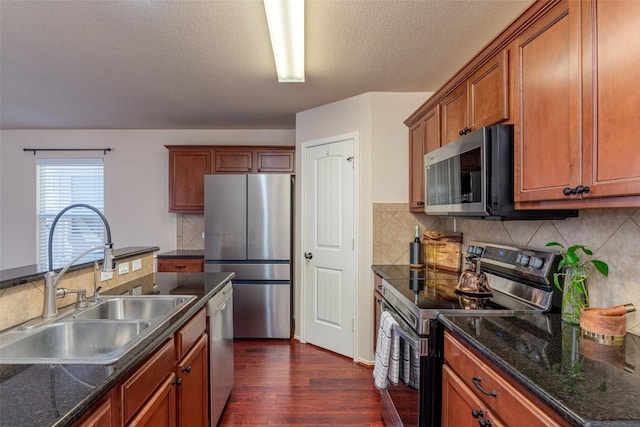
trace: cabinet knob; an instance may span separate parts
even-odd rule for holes
[[[190,373],[192,371],[192,367],[190,366],[186,366],[181,369],[182,372]]]
[[[480,418],[484,416],[484,414],[483,410],[472,409],[471,413],[474,418]]]
[[[425,202],[423,201],[417,201],[417,205],[420,206],[424,206],[425,204]]]
[[[459,135],[462,135],[460,136],[464,135],[464,130],[460,130],[459,133]]]
[[[182,379],[179,378],[175,379],[172,383],[172,384],[179,385],[182,383]]]
[[[576,190],[572,188],[568,187],[567,187],[563,189],[563,194],[566,196],[573,195],[571,194],[576,194]]]
[[[587,186],[578,185],[575,189],[576,194],[588,193],[590,192],[590,188],[591,187]]]

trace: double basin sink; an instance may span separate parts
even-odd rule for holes
[[[104,297],[96,304],[84,309],[76,309],[51,321],[45,321],[33,327],[17,327],[0,335],[0,363],[13,364],[110,364],[117,361],[147,336],[156,330],[188,304],[197,297],[180,295],[166,296],[128,296]]]

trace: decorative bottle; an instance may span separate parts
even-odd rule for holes
[[[416,225],[415,230],[415,236],[413,242],[410,243],[410,268],[420,268],[424,267],[422,256],[422,243],[420,239],[419,231],[419,227],[420,226]]]

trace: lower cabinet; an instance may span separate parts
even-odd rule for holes
[[[103,397],[76,422],[72,427],[123,427],[127,426],[172,427],[204,427],[209,425],[208,404],[208,337],[206,333],[206,312],[204,307],[189,320],[153,354]]]
[[[444,342],[445,365],[443,367],[443,410],[442,425],[451,427],[466,426],[504,426],[551,427],[568,425],[562,418],[529,393],[512,385],[500,371],[489,366],[490,362],[483,360],[446,330]]]
[[[479,399],[449,367],[445,365],[443,368],[443,379],[442,402],[445,409],[442,414],[442,427],[474,427],[478,425],[497,427],[505,425],[497,419],[494,415],[490,413]]]
[[[110,392],[98,401],[88,413],[72,425],[75,427],[113,427],[118,425],[117,412],[114,400],[112,397],[113,392]]]
[[[204,333],[198,341],[178,364],[176,367],[177,381],[178,385],[177,389],[178,427],[205,426],[208,424],[208,335]]]

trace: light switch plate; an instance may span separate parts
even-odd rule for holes
[[[142,293],[142,286],[137,286],[132,289],[132,295],[141,295]]]
[[[111,271],[107,272],[101,271],[101,279],[99,280],[104,281],[109,280],[113,278],[113,272]]]
[[[132,261],[132,271],[136,271],[141,269],[142,265],[141,264],[141,259],[137,259]]]

